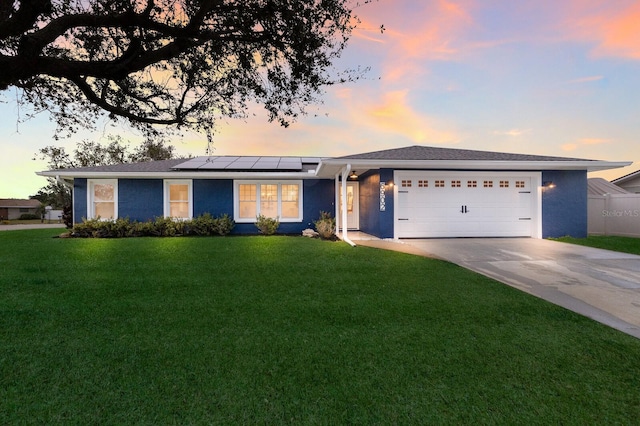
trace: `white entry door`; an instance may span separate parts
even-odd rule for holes
[[[346,183],[347,201],[346,205],[347,211],[347,230],[359,230],[359,182],[349,181]],[[340,185],[340,212],[342,212],[342,190]],[[340,213],[338,220],[340,229],[342,229],[341,219],[342,221],[342,214]]]

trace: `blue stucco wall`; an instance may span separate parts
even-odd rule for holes
[[[122,218],[127,217],[132,220],[144,221],[163,216],[163,179],[118,179],[118,216]],[[281,223],[278,233],[300,233],[305,229],[313,226],[313,222],[319,218],[321,211],[334,212],[334,180],[303,180],[303,222],[289,223]],[[233,181],[228,179],[221,180],[209,179],[193,179],[193,211],[195,217],[208,212],[215,217],[226,213],[233,218]],[[87,179],[74,179],[74,220],[77,224],[87,217]],[[254,234],[258,232],[254,224],[236,224],[233,234]]]
[[[394,170],[390,169],[380,169],[380,182],[387,182],[386,189],[386,197],[385,195],[386,208],[384,212],[380,212],[380,238],[394,238],[394,190],[396,189],[388,184],[393,181],[394,175]]]
[[[195,217],[209,212],[212,216],[218,216],[223,214],[227,214],[233,218],[233,181],[228,179],[223,180],[203,179],[193,180],[193,194],[194,202],[193,213]]]
[[[73,198],[74,205],[73,206],[73,223],[82,223],[83,219],[87,217],[87,179],[79,178],[74,179]]]
[[[587,236],[587,171],[542,171],[542,182],[552,181],[557,187],[544,190],[542,194],[542,238],[569,236],[582,238]]]
[[[379,186],[379,174],[377,170],[366,172],[359,177],[359,209],[360,215],[359,220],[360,230],[370,235],[379,236],[380,232],[379,221],[379,203],[380,199]]]
[[[387,184],[393,181],[393,169],[381,169],[369,171],[360,176],[360,185],[359,189],[360,193],[360,230],[368,234],[376,236],[380,238],[393,238],[394,234],[394,192],[393,187]],[[385,194],[385,211],[380,211],[380,182],[387,182]]]
[[[128,218],[133,221],[146,221],[158,217],[162,217],[164,213],[163,202],[163,181],[160,179],[118,179],[118,218]]]
[[[335,181],[331,179],[327,180],[307,180],[303,181],[303,195],[304,199],[303,214],[303,227],[300,231],[307,228],[314,228],[313,222],[320,218],[320,211],[328,212],[333,215],[335,212]]]

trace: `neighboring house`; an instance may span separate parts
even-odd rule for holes
[[[635,237],[640,237],[640,194],[629,192],[616,185],[601,178],[589,178],[588,183],[588,235],[613,235]]]
[[[622,188],[617,185],[602,178],[589,178],[587,184],[588,182],[588,196],[602,196],[616,194],[629,194],[630,192]]]
[[[349,229],[358,230],[382,238],[475,237],[526,237],[539,238],[569,235],[583,237],[587,235],[587,172],[627,166],[631,163],[418,146],[411,146],[348,156],[324,158],[304,157],[214,156],[130,164],[45,171],[37,174],[62,179],[73,185],[73,203],[74,221],[79,222],[84,218],[112,218],[123,217],[143,221],[159,216],[190,218],[208,212],[213,215],[228,214],[237,222],[233,233],[256,233],[256,214],[280,218],[280,233],[298,233],[312,225],[322,211],[330,211]]]
[[[19,219],[22,214],[36,214],[37,210],[41,205],[40,201],[33,199],[0,199],[0,220],[6,220]]]
[[[613,180],[610,182],[622,188],[628,192],[637,194],[640,193],[640,170],[637,171]]]

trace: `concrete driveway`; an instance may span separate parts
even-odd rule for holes
[[[586,316],[636,337],[640,338],[640,256],[580,246],[542,239],[514,238],[464,239],[442,239],[402,240],[403,245],[408,245],[428,255],[449,261]]]

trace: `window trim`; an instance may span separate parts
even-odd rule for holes
[[[113,185],[114,189],[114,218],[99,218],[103,221],[116,220],[118,217],[118,179],[87,179],[87,219],[96,219],[94,204],[94,188],[96,184],[109,184]]]
[[[193,218],[193,180],[189,179],[164,179],[163,182],[163,216],[166,218],[170,218],[178,220],[188,220]],[[174,184],[183,185],[188,185],[188,217],[174,217],[170,216],[170,185]]]
[[[240,204],[239,189],[240,185],[256,185],[256,216],[260,214],[260,185],[277,185],[277,208],[279,221],[283,223],[302,222],[304,214],[303,189],[303,180],[270,180],[234,180],[233,190],[234,212],[234,221],[238,223],[256,223],[256,218],[239,218]],[[282,218],[282,185],[298,185],[299,190],[298,193],[298,216],[294,218]]]

